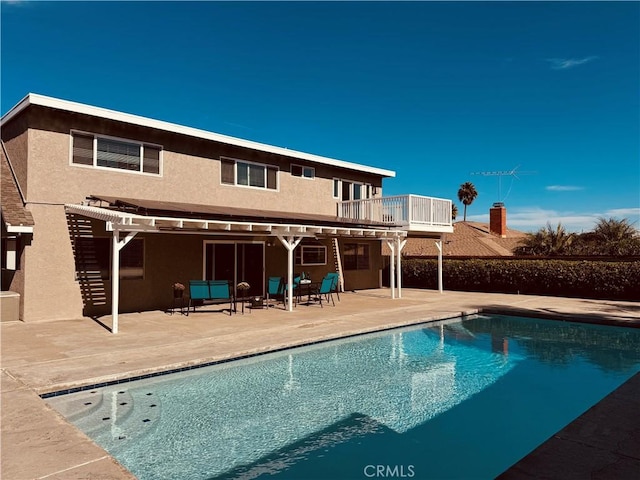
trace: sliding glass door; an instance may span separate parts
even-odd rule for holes
[[[264,295],[264,242],[239,242],[217,241],[205,241],[204,270],[204,277],[208,280],[228,280],[235,287],[240,282],[247,282],[251,287],[249,293],[253,295]]]

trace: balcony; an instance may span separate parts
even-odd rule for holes
[[[451,213],[452,205],[451,200],[414,195],[395,196],[338,202],[338,217],[354,220],[361,220],[367,222],[374,222],[405,229],[410,233],[453,233]]]

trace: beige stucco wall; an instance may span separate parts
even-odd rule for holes
[[[332,215],[336,215],[336,201],[333,197],[333,177],[377,185],[380,189],[381,177],[328,166],[316,165],[290,158],[164,132],[130,126],[126,129],[116,123],[79,116],[70,116],[61,112],[55,115],[47,111],[37,110],[38,116],[32,113],[29,134],[29,169],[28,176],[30,187],[27,201],[53,203],[78,203],[90,195],[99,195],[261,209],[268,210]],[[71,130],[76,130],[163,145],[162,172],[161,176],[127,172],[116,169],[101,169],[70,164]],[[273,190],[220,184],[220,160],[221,156],[271,165],[278,167],[278,190]],[[291,163],[315,166],[316,178],[312,180],[289,175]]]
[[[28,117],[26,111],[24,115],[7,124],[2,126],[1,132],[3,141],[12,167],[18,181],[20,187],[26,196],[28,189],[28,172],[27,163],[28,141],[28,128],[27,130]]]
[[[78,318],[82,316],[82,305],[80,289],[75,279],[75,265],[68,227],[63,206],[40,205],[32,204],[28,207],[32,213],[36,227],[31,244],[25,248],[23,265],[24,275],[23,320],[28,321],[38,320]]]

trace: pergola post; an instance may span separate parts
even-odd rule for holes
[[[401,252],[406,244],[407,239],[401,239],[399,235],[396,239],[396,245],[397,275],[397,297],[402,299],[402,294],[401,290],[402,286],[402,277],[401,256]]]
[[[277,235],[277,237],[285,247],[287,250],[288,265],[287,266],[287,307],[288,311],[293,311],[293,265],[294,261],[293,252],[302,239],[302,237],[295,238],[294,236],[285,237],[281,235]]]
[[[137,232],[130,232],[121,241],[119,237],[120,232],[118,229],[114,229],[112,233],[112,263],[111,267],[112,285],[112,327],[111,331],[114,335],[118,333],[119,299],[119,276],[120,254],[121,249],[129,243],[135,236]]]
[[[443,293],[443,251],[442,253],[443,245],[443,235],[441,235],[439,239],[435,243],[438,250],[438,289],[440,293]]]
[[[394,244],[392,240],[386,240],[386,241],[389,248],[391,252],[390,271],[390,280],[391,298],[395,300],[395,266],[396,262],[395,255],[396,246]]]

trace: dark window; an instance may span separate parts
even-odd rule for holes
[[[97,166],[127,170],[140,171],[140,145],[110,139],[98,138],[97,149]]]
[[[277,168],[270,166],[227,159],[221,159],[221,183],[225,184],[250,186],[258,188],[277,189]]]
[[[77,133],[73,133],[72,163],[78,165],[95,166],[137,172],[141,172],[160,175],[161,148],[157,146],[147,145],[140,143],[101,137],[94,135]],[[96,148],[94,153],[94,144]]]
[[[327,250],[325,246],[321,245],[302,245],[295,249],[295,265],[325,265],[327,262],[326,255],[327,257]]]
[[[369,244],[347,243],[344,247],[344,270],[368,270],[370,265],[369,258]]]
[[[271,167],[267,167],[267,188],[270,189],[277,189],[277,168]]]
[[[315,169],[312,167],[305,167],[298,165],[291,165],[291,175],[294,176],[308,178],[310,179],[315,178]]]
[[[362,184],[357,183],[353,183],[353,199],[356,200],[360,200],[362,197]]]
[[[235,162],[231,160],[223,159],[221,161],[221,182],[224,184],[235,184],[234,177],[234,170]]]
[[[351,200],[351,182],[348,182],[343,180],[342,183],[342,200],[345,201]]]
[[[264,188],[266,184],[266,178],[265,180],[266,172],[266,168],[260,165],[248,164],[249,174],[249,186]]]
[[[160,174],[160,149],[156,147],[148,146],[145,145],[143,148],[144,152],[143,165],[143,170],[145,173]]]
[[[94,137],[85,135],[74,134],[73,139],[73,156],[72,161],[74,164],[89,165],[93,165],[93,147]]]

